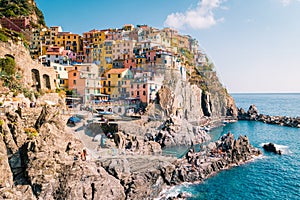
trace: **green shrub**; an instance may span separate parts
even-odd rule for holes
[[[29,127],[30,128],[25,128],[24,130],[27,135],[29,138],[30,139],[32,139],[38,136],[39,135],[37,130],[35,128]]]
[[[4,34],[0,32],[0,41],[4,42],[8,42],[8,37]]]
[[[5,58],[0,58],[0,71],[4,72],[6,75],[10,76],[15,74],[16,72],[16,64],[14,59],[10,57],[6,56]]]

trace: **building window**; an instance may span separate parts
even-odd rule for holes
[[[108,81],[108,85],[110,88],[111,84],[111,81]]]
[[[106,89],[105,87],[103,91],[104,93],[105,95],[106,93]]]
[[[103,86],[106,86],[106,81],[104,81],[103,84]]]
[[[77,70],[77,66],[76,65],[75,70]]]
[[[111,76],[112,75],[108,74],[108,78],[111,78]]]
[[[111,90],[112,89],[108,88],[108,92],[111,92]]]
[[[137,91],[137,96],[139,96],[139,91]]]
[[[73,84],[76,85],[76,80],[73,80]]]
[[[146,96],[146,91],[143,91],[143,95]]]
[[[91,90],[87,89],[87,93],[90,93],[90,91]]]
[[[131,88],[133,88],[133,84],[131,84]]]
[[[146,88],[146,84],[143,84],[143,88],[145,89]]]
[[[139,84],[137,84],[137,89],[139,89]]]
[[[100,93],[100,89],[97,89],[97,93],[99,94]]]
[[[74,71],[73,76],[76,76],[76,72],[75,73]]]
[[[118,74],[118,78],[121,78],[121,74]]]
[[[134,92],[132,90],[131,95],[132,96],[134,96]]]

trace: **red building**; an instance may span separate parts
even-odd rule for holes
[[[23,30],[27,30],[31,28],[30,22],[30,18],[28,17],[10,18],[2,17],[0,20],[2,27],[5,28],[10,29],[15,31],[20,32]]]

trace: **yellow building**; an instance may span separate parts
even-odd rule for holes
[[[107,40],[102,44],[100,44],[100,70],[104,70],[105,71],[112,68],[113,62],[113,44],[116,42],[111,40]]]
[[[83,50],[85,58],[85,62],[92,62],[97,64],[100,65],[101,59],[102,47],[103,49],[104,42],[106,38],[106,31],[104,30],[95,30],[95,29],[88,32],[83,33]]]
[[[57,36],[56,38],[55,36],[55,45],[59,46],[63,46],[66,50],[70,50],[75,53],[77,53],[82,50],[82,39],[80,35],[79,34],[75,34],[70,32],[59,32]]]
[[[55,45],[55,40],[59,32],[62,32],[62,28],[59,26],[53,26],[49,28],[38,29],[32,32],[31,39],[30,49],[32,57],[35,58],[39,57],[37,56],[45,55],[47,50],[50,45]]]
[[[130,97],[130,81],[132,80],[133,76],[133,75],[129,69],[123,68],[113,68],[115,69],[111,69],[105,73],[105,78],[101,81],[102,89],[101,93],[110,95],[111,100],[112,99],[123,99],[129,97]]]

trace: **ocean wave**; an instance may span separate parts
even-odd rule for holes
[[[182,183],[181,185],[173,186],[163,189],[164,190],[160,193],[159,197],[153,199],[155,200],[159,200],[166,199],[174,197],[177,197],[179,194],[184,193],[186,196],[191,197],[192,197],[192,194],[188,192],[184,189],[182,188],[187,187],[189,186],[187,185],[193,185],[190,183]]]

